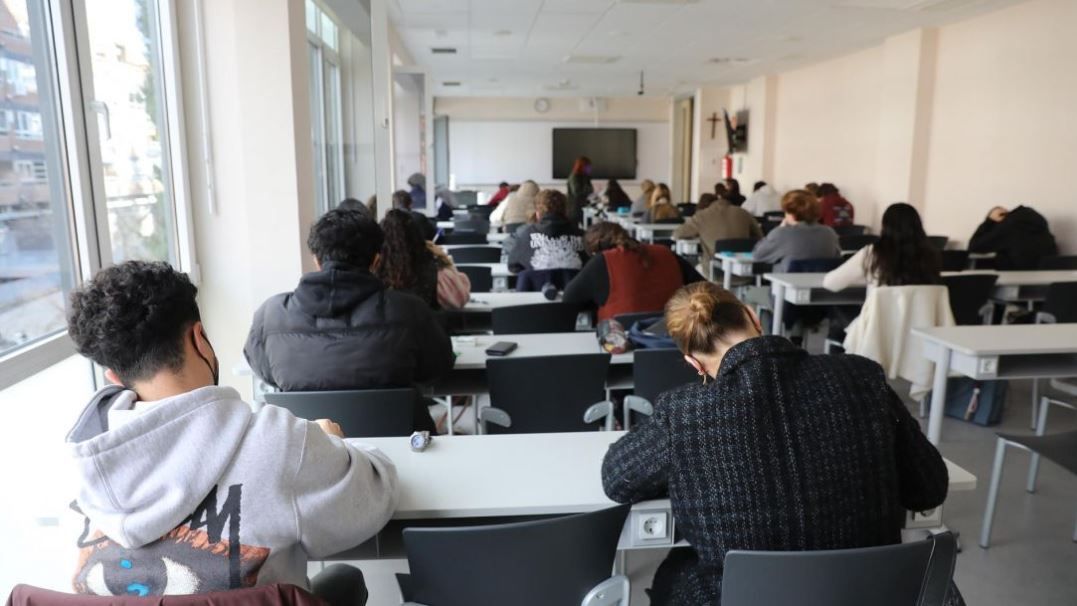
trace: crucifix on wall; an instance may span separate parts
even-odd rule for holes
[[[718,122],[722,120],[720,119],[715,111],[711,117],[706,120],[711,123],[712,128],[711,137],[712,140],[716,138],[716,131]]]

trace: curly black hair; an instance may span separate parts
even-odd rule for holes
[[[311,228],[307,243],[312,254],[324,265],[329,262],[336,262],[364,270],[369,269],[382,246],[384,237],[381,229],[373,219],[360,211],[337,208],[326,213]]]
[[[177,271],[165,262],[128,261],[100,271],[93,279],[71,294],[68,321],[68,331],[79,353],[116,373],[124,384],[149,379],[163,369],[179,371],[184,361],[183,334],[191,324],[201,320],[196,300],[197,289],[185,274]]]
[[[424,264],[433,263],[433,256],[427,248],[425,240],[417,225],[415,218],[409,212],[394,208],[387,213],[381,224],[385,239],[382,250],[382,260],[376,274],[389,287],[398,290],[411,290],[419,282]]]

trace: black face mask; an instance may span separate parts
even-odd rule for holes
[[[213,386],[219,386],[219,360],[215,358],[216,365],[210,364],[208,359],[200,353],[195,343],[195,350],[210,370],[213,378]],[[203,329],[202,333],[202,337],[211,348],[214,349]],[[194,338],[192,333],[192,342],[194,345]]]

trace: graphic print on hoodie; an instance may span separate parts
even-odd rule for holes
[[[90,532],[90,519],[84,517],[83,534],[78,538],[79,556],[74,583],[76,593],[98,595],[132,595],[136,596],[194,594],[206,587],[235,589],[252,587],[257,584],[258,574],[270,553],[270,548],[240,544],[242,484],[233,484],[223,491],[217,486],[190,516],[177,527],[155,542],[136,550],[129,550],[111,540],[99,531]],[[222,492],[227,496],[218,508],[218,497]],[[71,508],[81,514],[76,502]]]

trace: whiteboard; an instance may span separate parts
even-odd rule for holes
[[[515,183],[531,179],[541,184],[553,182],[552,171],[552,132],[554,128],[595,127],[593,121],[482,121],[449,119],[449,172],[454,175],[456,184],[477,185],[494,184],[504,181]],[[637,128],[638,180],[649,179],[668,182],[671,168],[671,128],[669,122],[642,122],[621,121],[600,123],[598,127]]]

